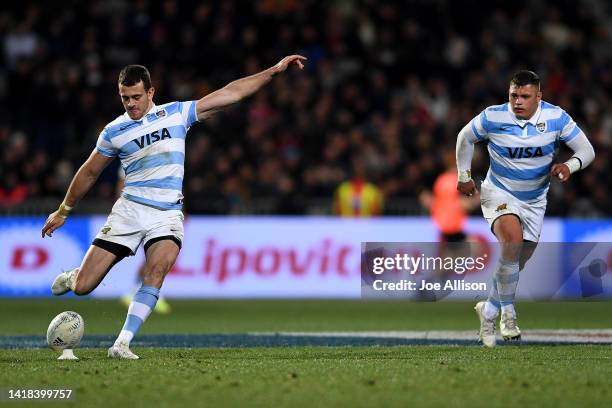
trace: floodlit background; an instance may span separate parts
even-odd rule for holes
[[[0,69],[0,296],[49,296],[49,284],[59,271],[77,266],[117,196],[118,160],[106,170],[66,224],[51,240],[38,236],[46,215],[57,208],[75,171],[90,153],[103,126],[123,112],[116,88],[118,71],[128,63],[148,65],[156,90],[156,103],[196,99],[235,79],[269,67],[288,54],[299,53],[309,58],[305,70],[280,76],[246,102],[193,127],[188,134],[184,188],[187,217],[185,246],[163,289],[171,297],[360,297],[359,258],[361,241],[437,241],[440,235],[423,200],[445,168],[445,153],[453,150],[458,130],[486,106],[506,102],[509,77],[523,67],[540,73],[545,100],[565,108],[585,131],[598,155],[589,168],[573,176],[569,183],[552,182],[542,240],[550,242],[584,241],[611,242],[612,232],[609,166],[612,137],[612,31],[610,7],[605,1],[456,2],[434,1],[383,2],[377,1],[127,1],[117,0],[61,3],[28,1],[5,4],[0,12]],[[119,264],[93,296],[116,297],[132,289],[142,253]],[[375,204],[367,204],[368,196],[340,198],[340,185],[360,173],[373,185]],[[464,229],[469,236],[490,242],[495,241],[476,206]],[[479,146],[472,166],[476,179],[483,179],[489,164],[485,148]],[[336,218],[343,205],[351,209],[361,204],[363,217]],[[570,153],[562,147],[560,161]]]

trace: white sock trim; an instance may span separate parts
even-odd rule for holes
[[[132,301],[130,305],[128,310],[128,314],[137,316],[138,317],[143,320],[143,322],[147,319],[151,312],[151,308],[147,305],[139,302]]]

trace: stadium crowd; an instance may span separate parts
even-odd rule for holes
[[[597,158],[590,168],[562,186],[554,180],[549,195],[549,215],[598,217],[612,214],[612,198],[608,195],[612,134],[612,38],[610,5],[604,1],[560,2],[556,1],[490,2],[412,1],[404,2],[364,1],[263,0],[248,2],[225,0],[221,2],[100,0],[62,3],[27,1],[5,4],[0,12],[0,40],[3,61],[0,67],[0,206],[14,209],[30,201],[51,196],[56,207],[79,164],[89,155],[103,126],[123,112],[117,92],[117,74],[124,65],[137,63],[149,66],[156,89],[155,102],[196,99],[234,79],[266,69],[287,54],[299,53],[309,58],[305,71],[279,77],[247,102],[192,128],[187,143],[184,188],[186,208],[189,213],[309,214],[330,212],[335,188],[351,176],[351,160],[357,155],[365,161],[367,178],[384,192],[386,214],[422,214],[417,197],[444,170],[443,151],[454,146],[459,129],[486,106],[506,102],[509,78],[516,69],[527,68],[538,72],[543,80],[544,99],[565,108],[581,126],[596,149]],[[106,171],[88,197],[98,203],[113,203],[118,162]],[[476,178],[484,178],[489,163],[485,148],[478,148],[473,169]],[[570,155],[568,149],[561,149],[561,160]]]

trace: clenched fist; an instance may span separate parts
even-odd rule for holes
[[[475,180],[470,180],[466,182],[458,182],[457,187],[458,191],[467,196],[470,197],[477,193],[476,192],[476,187],[474,181]]]

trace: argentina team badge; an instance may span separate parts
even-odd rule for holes
[[[162,109],[162,110],[156,112],[155,115],[156,113],[157,118],[161,118],[166,116],[166,111]]]
[[[540,133],[544,133],[546,130],[546,122],[540,122],[536,124],[536,128]]]

